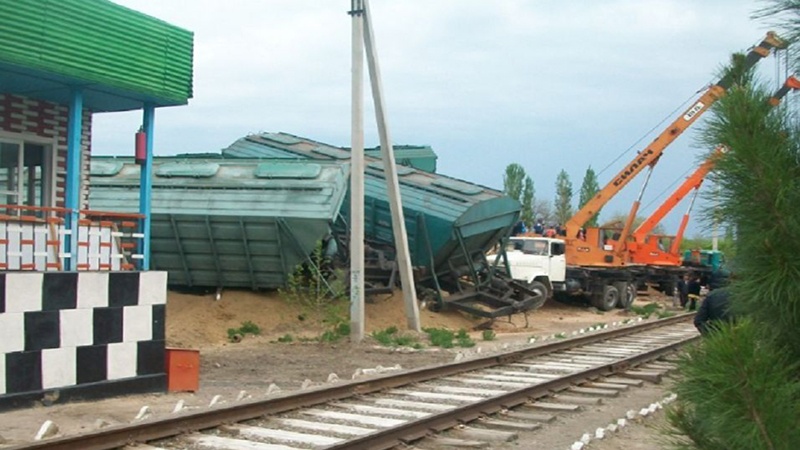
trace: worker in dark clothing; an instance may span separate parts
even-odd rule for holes
[[[525,234],[528,231],[524,222],[520,220],[514,226],[512,230],[512,236],[517,236]]]
[[[689,310],[694,312],[697,308],[697,302],[700,298],[701,287],[699,274],[692,274],[688,283],[687,284],[687,294],[689,302]]]
[[[729,312],[730,294],[727,288],[720,288],[712,291],[705,299],[702,303],[694,319],[694,324],[700,333],[705,335],[713,327],[715,322],[725,321],[729,321],[733,319],[733,315]]]
[[[680,304],[681,308],[685,308],[688,301],[688,287],[689,275],[685,274],[679,278],[677,283],[677,287]]]

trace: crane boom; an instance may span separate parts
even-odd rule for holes
[[[725,150],[725,146],[718,146],[709,158],[704,162],[662,203],[658,209],[651,214],[633,233],[634,240],[638,242],[643,242],[644,240],[670,211],[685,198],[687,194],[700,187],[704,180],[706,175],[713,169],[717,159]]]
[[[678,253],[694,202],[694,197],[692,203],[682,218],[678,231],[672,240],[668,254],[657,248],[655,244],[647,241],[653,230],[669,212],[683,200],[690,192],[694,191],[695,198],[706,176],[714,167],[727,150],[725,146],[719,145],[695,171],[632,233],[634,243],[631,256],[633,261],[639,263],[650,263],[654,262],[658,265],[680,265],[680,257]],[[794,76],[790,76],[768,101],[771,106],[778,106],[782,100],[790,91],[800,89],[800,81]]]
[[[670,144],[731,87],[734,80],[733,74],[727,73],[715,84],[709,87],[699,99],[680,116],[647,147],[638,153],[634,159],[626,166],[602,189],[573,216],[569,220],[566,224],[566,230],[568,239],[576,236],[580,228],[592,217],[612,198],[646,167],[656,163],[666,147]],[[761,59],[769,55],[772,50],[785,48],[786,44],[772,32],[768,32],[765,38],[756,46],[749,51],[743,63],[743,69],[747,70],[752,67]]]

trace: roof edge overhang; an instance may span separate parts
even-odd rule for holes
[[[176,98],[158,93],[145,93],[140,91],[112,86],[77,77],[54,73],[49,71],[0,62],[0,86],[2,86],[2,93],[18,95],[51,102],[63,105],[69,105],[74,90],[79,89],[83,94],[84,98],[83,103],[85,108],[95,112],[116,112],[142,109],[146,103],[156,107],[179,106],[188,104],[188,98]]]

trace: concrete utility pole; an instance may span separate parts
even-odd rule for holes
[[[353,342],[362,342],[365,333],[364,292],[364,142],[363,115],[363,62],[364,58],[363,23],[363,4],[361,0],[351,0],[352,32],[352,96],[351,119],[351,160],[350,181],[351,185],[350,258],[350,322],[351,328],[350,337]]]
[[[419,317],[419,311],[413,277],[405,224],[395,160],[386,114],[374,36],[371,23],[369,4],[368,0],[351,0],[353,4],[360,4],[362,11],[360,18],[362,18],[364,42],[379,135],[387,187],[387,192],[390,206],[396,254],[396,261],[398,265],[403,293],[408,328],[420,332],[421,328]],[[361,224],[363,228],[363,198],[359,212]],[[363,296],[361,296],[359,309],[363,312]],[[352,177],[355,170],[354,166],[350,173]],[[361,171],[363,177],[363,160]],[[353,210],[352,215],[357,213]]]

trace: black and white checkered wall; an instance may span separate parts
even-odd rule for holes
[[[14,406],[22,401],[40,398],[46,392],[73,393],[75,397],[93,398],[114,394],[162,390],[166,379],[164,363],[165,341],[165,308],[167,288],[167,272],[0,272],[0,408]]]

